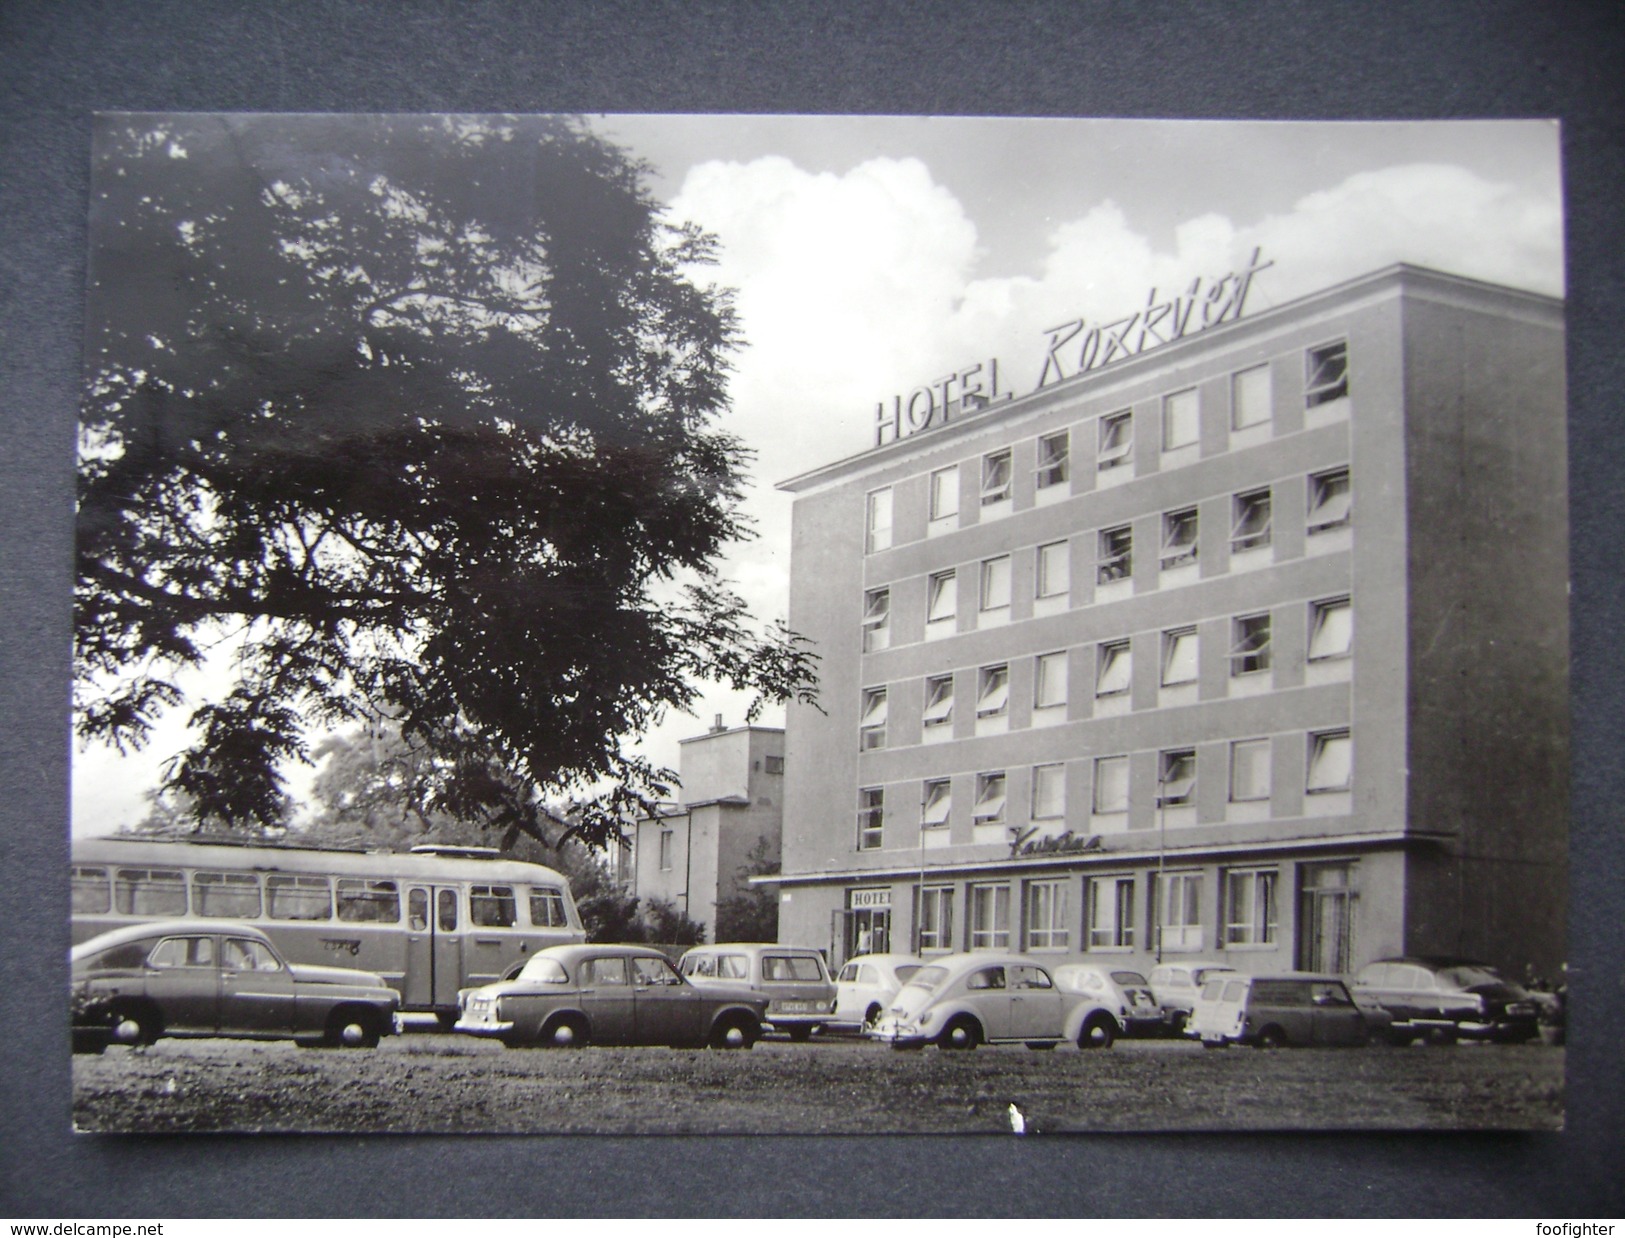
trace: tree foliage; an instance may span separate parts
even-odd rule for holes
[[[693,280],[711,242],[692,228],[664,225],[637,161],[577,123],[555,118],[239,117],[106,119],[95,147],[86,395],[82,417],[77,572],[77,728],[84,738],[139,748],[161,712],[190,703],[193,742],[166,767],[166,783],[201,819],[268,825],[279,818],[287,762],[311,760],[311,738],[348,725],[390,723],[426,758],[423,806],[515,837],[608,839],[669,794],[670,776],[622,746],[711,680],[756,693],[758,702],[814,696],[813,655],[782,626],[760,633],[715,570],[723,548],[749,532],[738,510],[747,450],[717,426],[736,326],[726,295]],[[188,703],[180,685],[186,667],[228,682]],[[577,805],[569,820],[551,819],[542,804],[570,793]]]
[[[781,871],[777,850],[764,835],[758,841],[736,873],[735,891],[718,901],[715,922],[715,939],[719,942],[737,941],[741,942],[774,941],[778,940],[779,890],[775,885],[750,885],[750,878],[774,875]]]

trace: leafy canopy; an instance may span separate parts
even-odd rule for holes
[[[814,697],[813,654],[782,626],[760,633],[715,569],[725,545],[749,532],[738,510],[747,449],[717,426],[736,325],[726,294],[692,280],[712,243],[694,228],[665,225],[643,182],[649,169],[577,122],[556,118],[124,117],[103,120],[94,152],[87,392],[82,416],[77,575],[77,727],[83,738],[139,748],[162,711],[185,704],[178,672],[200,666],[217,686],[191,705],[193,743],[166,766],[166,786],[203,819],[269,824],[280,817],[285,762],[309,759],[310,734],[384,720],[434,755],[431,806],[517,836],[550,837],[543,798],[575,791],[579,810],[564,829],[597,843],[617,837],[621,818],[647,813],[671,777],[621,746],[711,680],[756,693],[756,701]]]

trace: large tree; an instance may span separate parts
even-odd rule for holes
[[[314,737],[354,722],[392,722],[439,763],[433,806],[500,831],[555,841],[562,828],[599,843],[668,794],[668,777],[625,747],[666,710],[691,704],[705,679],[756,692],[758,701],[813,694],[812,658],[802,641],[779,627],[759,632],[716,572],[724,547],[748,532],[738,509],[747,450],[717,426],[736,327],[726,295],[694,280],[711,242],[692,228],[665,224],[638,161],[578,123],[552,118],[124,117],[101,122],[94,153],[86,397],[82,419],[77,577],[77,727],[84,738],[139,747],[164,709],[190,705],[193,743],[166,767],[166,785],[205,819],[271,822],[279,811],[284,764],[307,758]],[[554,823],[540,805],[572,792],[582,807],[569,823]],[[212,688],[188,702],[180,685],[189,666]]]

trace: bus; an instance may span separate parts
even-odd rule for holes
[[[541,948],[586,940],[565,876],[549,867],[505,858],[491,848],[419,846],[406,853],[219,841],[200,842],[120,836],[74,839],[72,846],[72,938],[74,945],[115,927],[161,919],[218,919],[251,924],[264,930],[292,962],[335,965],[378,973],[401,994],[401,1011],[435,1014],[446,1028],[456,1021],[459,989],[497,981]]]

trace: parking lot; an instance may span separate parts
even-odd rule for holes
[[[1261,1051],[1239,1048],[1207,1053],[1192,1042],[1126,1041],[1106,1051],[982,1049],[970,1053],[898,1052],[860,1040],[764,1041],[748,1052],[660,1049],[509,1050],[467,1037],[417,1032],[387,1039],[376,1051],[307,1051],[285,1042],[163,1040],[150,1048],[74,1058],[74,1122],[79,1131],[322,1131],[559,1133],[891,1133],[1008,1132],[1012,1105],[1022,1112],[1029,1134],[1089,1130],[1322,1129],[1557,1129],[1562,1123],[1564,1051],[1539,1044]]]

